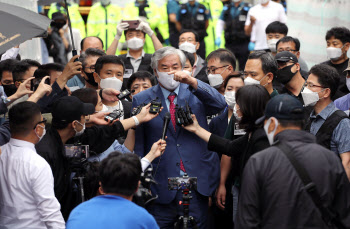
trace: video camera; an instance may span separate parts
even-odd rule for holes
[[[154,168],[150,167],[143,172],[142,171],[141,178],[141,182],[140,186],[138,190],[134,196],[133,201],[137,204],[142,207],[145,207],[158,198],[158,196],[153,196],[150,189],[152,184],[157,184],[154,180],[152,176],[153,169]]]

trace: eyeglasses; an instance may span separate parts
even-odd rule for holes
[[[44,125],[46,125],[47,119],[43,118],[43,120],[37,123],[36,124],[33,129],[35,129],[37,125],[42,124],[40,123],[44,123]]]
[[[313,88],[326,88],[324,87],[319,85],[315,85],[311,82],[305,82],[304,87]]]
[[[93,65],[89,67],[84,67],[84,69],[89,69],[92,71],[90,72],[95,72],[95,65]]]
[[[207,74],[215,74],[216,70],[222,68],[229,66],[227,65],[224,66],[215,68],[207,68],[206,71]]]

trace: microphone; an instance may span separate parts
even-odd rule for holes
[[[165,140],[167,130],[171,117],[170,113],[168,111],[165,115],[164,120],[163,127],[162,138],[160,139]]]

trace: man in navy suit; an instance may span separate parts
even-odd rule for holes
[[[158,97],[161,101],[164,108],[160,115],[154,119],[137,127],[135,141],[135,151],[139,156],[143,157],[145,152],[148,152],[154,142],[158,140],[162,133],[163,122],[165,113],[169,112],[172,117],[167,130],[167,147],[162,157],[153,161],[153,167],[155,172],[154,177],[158,184],[152,186],[152,191],[153,195],[158,195],[158,199],[150,206],[148,210],[155,218],[161,228],[172,228],[179,216],[183,215],[183,208],[179,203],[182,199],[182,194],[181,190],[168,190],[168,177],[180,177],[186,172],[189,176],[198,178],[196,191],[192,190],[191,194],[193,197],[190,201],[190,215],[194,217],[197,223],[200,228],[206,228],[206,223],[208,207],[208,198],[215,190],[218,184],[220,168],[218,154],[207,150],[207,144],[195,135],[178,126],[175,125],[174,110],[176,103],[180,106],[185,106],[187,102],[196,116],[200,125],[207,129],[208,127],[206,116],[216,114],[225,108],[226,105],[224,97],[215,89],[182,71],[186,61],[186,58],[182,51],[171,47],[165,47],[158,50],[153,54],[151,65],[158,80],[159,84],[138,94],[133,97],[133,108],[142,103],[147,103]]]

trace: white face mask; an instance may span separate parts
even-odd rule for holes
[[[39,139],[39,143],[45,135],[46,134],[46,130],[45,127],[44,127],[40,125],[36,125],[39,126],[42,128],[43,128],[43,132],[41,136],[40,136],[35,132],[36,135]]]
[[[169,90],[173,90],[177,88],[179,86],[180,82],[174,80],[174,74],[169,75],[167,72],[160,72],[157,70],[158,77],[158,81],[160,82],[163,87]]]
[[[242,0],[233,0],[234,3],[240,2]]]
[[[271,51],[272,52],[276,53],[277,52],[276,45],[279,40],[280,39],[269,39],[271,40],[267,40],[267,44],[269,48]]]
[[[180,45],[179,44],[179,49],[193,54],[196,53],[196,45],[193,44],[186,41],[187,42],[185,42]]]
[[[187,70],[184,70],[182,71],[186,73],[190,76],[192,76],[192,72],[191,72]]]
[[[346,78],[346,84],[349,91],[350,91],[350,78]]]
[[[270,145],[272,145],[274,142],[274,136],[278,126],[278,121],[275,119],[272,119],[272,116],[271,119],[270,117],[264,126],[264,130],[266,134]],[[273,120],[274,120],[275,124],[275,127],[273,131],[269,133],[268,134],[268,129],[272,121]]]
[[[101,79],[99,84],[100,86],[100,88],[104,89],[108,88],[112,88],[118,91],[120,91],[122,87],[123,82],[117,78],[115,77],[112,77],[104,79],[99,78]]]
[[[318,102],[320,98],[319,97],[318,92],[314,92],[309,89],[306,86],[302,92],[301,92],[305,107],[306,106],[315,106],[317,102]]]
[[[330,60],[336,61],[341,57],[343,53],[341,48],[329,47],[328,47],[326,51],[327,51],[327,55]]]
[[[238,108],[238,110],[236,104],[235,106],[234,104],[233,110],[233,114],[236,119],[238,122],[241,121],[242,117],[239,117],[237,113],[237,111],[241,109]]]
[[[260,1],[261,4],[265,4],[271,0],[260,0]]]
[[[226,70],[228,66],[226,67],[225,67],[223,71],[219,74],[209,74],[208,77],[209,82],[210,86],[211,86],[217,89],[222,85],[223,81],[224,81],[222,76],[221,74],[226,71]]]
[[[131,38],[131,39],[127,41],[127,46],[128,48],[133,50],[137,50],[141,49],[144,45],[144,40],[136,37],[135,37]]]
[[[261,80],[262,80],[268,75],[266,75],[259,80],[253,79],[252,77],[248,77],[244,79],[244,82],[245,86],[250,85],[260,85]],[[268,84],[268,83],[264,85],[262,86],[264,86]]]
[[[74,129],[76,133],[75,136],[77,136],[75,137],[80,136],[84,133],[85,129],[85,122],[84,125],[82,124],[78,121],[75,121],[82,126],[83,126],[82,130],[78,131],[75,129]]]
[[[235,96],[235,91],[226,91],[224,94],[225,100],[227,104],[229,107],[229,108],[233,109],[234,108],[236,103]]]

